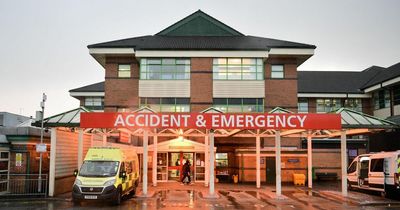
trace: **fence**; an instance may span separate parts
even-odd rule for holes
[[[5,180],[4,178],[0,179],[0,197],[9,196],[42,196],[47,197],[48,182],[48,178],[47,174],[42,174],[41,179],[39,179],[39,174],[9,174]]]

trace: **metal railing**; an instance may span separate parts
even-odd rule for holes
[[[11,196],[42,196],[46,197],[48,188],[48,178],[47,174],[42,174],[40,179],[38,174],[9,174],[7,179],[0,179],[0,197]]]

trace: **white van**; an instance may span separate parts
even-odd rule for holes
[[[356,188],[378,191],[382,193],[382,195],[392,194],[400,192],[399,181],[400,154],[400,150],[396,151],[388,152],[373,153],[361,155],[355,158],[348,168],[348,189]]]

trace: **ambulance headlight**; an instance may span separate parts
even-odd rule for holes
[[[104,183],[104,186],[110,186],[115,184],[116,179],[112,179],[107,181]]]
[[[77,185],[82,185],[82,182],[77,178],[76,177],[74,184]]]

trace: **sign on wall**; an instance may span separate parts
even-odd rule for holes
[[[226,114],[206,113],[208,114],[194,113],[181,114],[175,113],[164,114],[146,113],[81,113],[81,118],[80,127],[85,128],[196,128],[219,129],[341,129],[341,118],[339,114]]]
[[[15,162],[16,167],[21,167],[22,165],[22,153],[16,153],[16,164]]]

